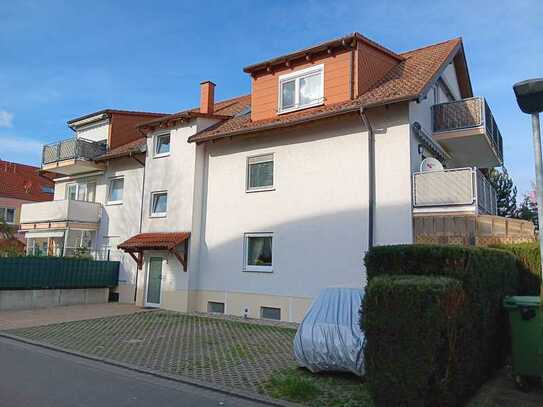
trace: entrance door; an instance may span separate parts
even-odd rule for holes
[[[160,257],[151,257],[149,261],[147,287],[145,306],[156,307],[160,307],[161,290],[162,274],[162,267],[163,259]]]

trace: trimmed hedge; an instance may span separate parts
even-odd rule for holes
[[[427,390],[428,394],[441,394],[443,398],[442,403],[433,405],[448,405],[450,399],[463,399],[472,393],[485,381],[495,368],[502,366],[509,348],[509,334],[506,316],[502,308],[502,300],[507,295],[515,295],[518,290],[519,275],[516,258],[511,254],[501,250],[478,247],[444,246],[431,245],[400,245],[375,247],[366,254],[365,261],[370,288],[375,277],[386,275],[404,275],[441,276],[455,279],[461,283],[466,296],[466,311],[459,322],[456,339],[458,346],[450,352],[457,370],[448,377],[449,384],[436,384]],[[381,375],[388,378],[389,391],[400,391],[395,386],[402,376],[418,373],[398,366]],[[384,340],[372,330],[368,336],[366,332],[366,358],[379,358],[381,355],[370,355],[369,349],[375,348],[373,343]],[[387,338],[392,342],[382,347],[403,347],[405,352],[413,352],[400,336]],[[363,306],[364,326],[370,323],[375,316],[370,309],[366,311],[366,300]],[[369,381],[373,383],[372,375],[380,375],[377,365],[371,365],[367,370]],[[385,383],[377,387],[373,387],[377,398],[382,397],[376,392],[387,387]],[[411,323],[415,325],[420,322],[415,319],[410,318]]]
[[[414,404],[429,406],[440,405],[441,401],[448,398],[448,405],[457,405],[454,398],[457,373],[457,366],[454,356],[460,352],[459,343],[456,339],[466,309],[465,294],[460,281],[445,277],[421,276],[384,276],[374,278],[369,285],[365,297],[365,313],[370,317],[363,320],[366,338],[379,338],[379,340],[368,340],[365,349],[365,365],[368,372],[368,381],[375,394],[376,405],[393,406]]]
[[[520,274],[520,280],[519,295],[538,296],[540,295],[542,281],[541,270],[541,259],[539,241],[526,243],[501,245],[495,246],[496,248],[508,251],[515,255],[519,261],[518,266]]]

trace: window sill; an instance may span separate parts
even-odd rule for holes
[[[295,107],[282,110],[279,110],[277,114],[280,115],[281,115],[302,110],[310,108],[324,105],[324,101],[320,101],[320,102],[302,106]]]
[[[271,186],[273,187],[260,188],[246,189],[246,193],[250,193],[261,192],[275,191],[275,187]]]
[[[271,268],[268,269],[262,268],[255,269],[251,268],[246,268],[242,271],[244,272],[251,273],[273,273],[273,269]]]
[[[162,158],[170,156],[170,155],[169,151],[168,153],[163,153],[154,155],[153,158]]]
[[[106,203],[106,206],[111,206],[122,205],[123,203],[123,201],[110,201]]]
[[[163,218],[167,217],[167,214],[165,213],[161,213],[157,214],[152,214],[151,213],[150,218]]]

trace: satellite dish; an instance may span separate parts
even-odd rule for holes
[[[442,171],[444,170],[443,166],[440,161],[432,157],[427,157],[429,158],[425,158],[421,163],[420,168],[421,173],[422,172]]]

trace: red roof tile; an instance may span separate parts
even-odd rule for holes
[[[101,161],[128,156],[134,154],[144,153],[145,151],[147,141],[145,137],[140,137],[140,138],[115,148],[108,151],[104,154],[96,158],[95,161]]]
[[[118,245],[118,248],[127,251],[152,250],[172,250],[190,237],[190,232],[177,232],[173,233],[144,233],[136,235]]]
[[[44,188],[54,188],[54,182],[51,180],[58,175],[50,172],[38,173],[40,169],[37,167],[0,160],[0,196],[30,201],[48,201],[53,200],[53,194],[44,192]]]
[[[357,99],[308,109],[258,121],[252,121],[249,114],[235,117],[221,122],[189,138],[189,142],[203,142],[234,135],[267,130],[272,128],[289,126],[340,114],[351,112],[363,107],[369,107],[411,100],[419,98],[435,77],[454,55],[461,45],[461,40],[457,38],[441,43],[410,51],[400,54],[403,60],[390,70],[383,78]],[[250,104],[250,98],[245,103]]]

